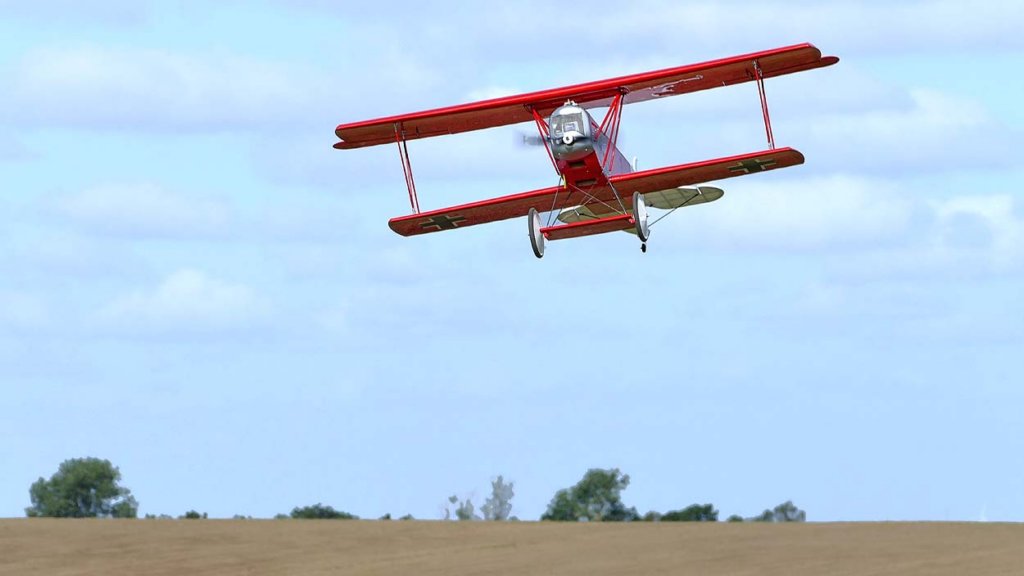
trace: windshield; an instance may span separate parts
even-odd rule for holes
[[[581,134],[585,134],[584,129],[584,121],[582,113],[572,113],[574,114],[559,115],[552,117],[551,135],[556,138],[560,138],[563,134],[574,132]]]

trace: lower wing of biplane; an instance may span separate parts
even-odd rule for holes
[[[390,228],[403,237],[465,227],[518,217],[528,216],[534,252],[543,255],[543,241],[579,237],[621,230],[633,230],[645,242],[647,238],[646,206],[669,209],[709,202],[721,197],[722,190],[710,187],[687,189],[681,187],[802,164],[804,156],[793,148],[779,148],[760,152],[623,174],[609,177],[607,183],[586,188],[570,187],[562,185],[394,218],[389,221]],[[535,213],[560,211],[558,218],[563,224],[540,226]]]
[[[413,214],[390,219],[390,229],[406,237],[525,216],[534,253],[541,258],[546,241],[618,231],[632,231],[640,238],[644,252],[649,232],[647,207],[669,210],[716,200],[723,195],[720,189],[707,186],[687,187],[713,181],[801,164],[805,158],[796,149],[775,147],[764,88],[764,79],[836,64],[836,56],[823,56],[815,46],[806,43],[701,63],[450,107],[339,125],[336,130],[338,150],[397,142]],[[633,172],[616,146],[622,105],[752,81],[757,85],[769,149],[758,152]],[[561,182],[556,186],[429,211],[420,210],[407,147],[408,140],[514,124],[533,121]],[[601,123],[589,115],[590,109],[608,107]],[[542,224],[540,213],[548,213],[548,221]]]

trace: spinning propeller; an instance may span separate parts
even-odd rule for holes
[[[545,138],[537,134],[529,134],[521,132],[519,134],[519,143],[521,146],[532,147],[545,146]]]

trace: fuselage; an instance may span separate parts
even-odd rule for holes
[[[631,166],[625,157],[586,110],[571,101],[554,111],[549,118],[548,127],[549,140],[555,163],[567,186],[585,189],[595,185],[603,184],[609,176],[631,172]]]

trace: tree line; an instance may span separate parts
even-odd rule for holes
[[[139,503],[128,488],[121,485],[121,471],[109,461],[96,458],[80,458],[65,460],[48,480],[41,477],[29,487],[31,505],[25,509],[27,517],[92,517],[137,518]],[[680,509],[663,512],[649,511],[642,515],[633,507],[627,507],[622,500],[622,493],[629,485],[630,477],[616,468],[602,469],[595,468],[587,471],[578,483],[556,492],[539,520],[574,522],[644,521],[653,522],[719,522],[719,511],[710,503],[695,503]],[[511,514],[514,485],[499,475],[491,484],[491,493],[478,510],[470,498],[460,499],[455,494],[448,498],[442,514],[443,520],[459,520],[514,521],[519,519]],[[734,514],[726,518],[726,522],[804,522],[807,514],[789,500],[758,514],[747,518]],[[295,507],[289,514],[279,514],[274,518],[352,520],[360,517],[318,502],[313,505]],[[190,510],[177,517],[181,519],[206,519],[207,513]],[[174,518],[165,514],[157,515],[147,514],[144,518]],[[392,520],[391,514],[386,514],[378,520]],[[412,520],[412,515],[404,515],[398,520]],[[247,519],[251,516],[236,515],[234,519]]]

